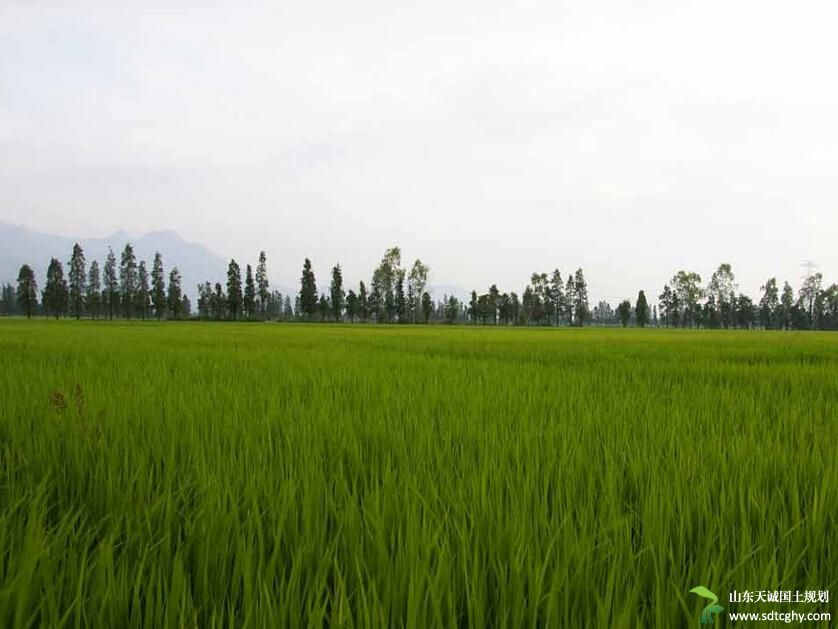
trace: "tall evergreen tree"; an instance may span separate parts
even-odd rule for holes
[[[256,309],[256,289],[252,269],[250,264],[246,265],[245,286],[243,296],[243,308],[245,318],[250,319],[254,317]]]
[[[84,253],[81,246],[76,242],[73,247],[71,258],[68,264],[69,294],[69,307],[71,315],[78,319],[80,319],[84,311],[86,275],[86,266]]]
[[[153,260],[151,278],[151,301],[154,313],[158,320],[163,318],[167,309],[167,298],[165,280],[165,274],[161,254],[156,252]]]
[[[222,286],[221,283],[215,283],[215,290],[212,301],[212,310],[214,320],[219,320],[223,319],[227,311],[227,298]]]
[[[256,286],[258,294],[260,315],[262,319],[266,319],[266,309],[270,295],[269,284],[266,263],[266,256],[263,250],[260,253],[256,271]]]
[[[107,256],[103,274],[103,302],[107,305],[109,317],[112,320],[115,313],[118,308],[119,300],[119,288],[115,255],[109,246],[109,251]]]
[[[147,270],[145,261],[140,261],[138,268],[137,288],[135,292],[135,310],[137,314],[144,322],[148,314],[149,310],[151,292],[149,282],[149,274]]]
[[[619,304],[617,308],[617,313],[619,317],[622,327],[627,327],[630,321],[631,317],[631,310],[632,310],[630,302],[626,299]]]
[[[300,308],[303,314],[308,320],[312,320],[318,309],[318,301],[315,274],[312,270],[310,258],[305,258],[301,279],[301,288],[299,294]]]
[[[350,322],[354,323],[359,314],[358,297],[354,290],[350,289],[347,293],[346,298],[346,314]]]
[[[635,307],[635,317],[637,325],[642,328],[649,324],[650,320],[650,310],[647,299],[643,290],[639,291]]]
[[[0,296],[0,308],[3,316],[11,316],[17,314],[18,310],[17,302],[14,287],[10,284],[7,283],[2,286],[2,296]]]
[[[577,299],[575,282],[573,274],[569,273],[566,283],[565,290],[565,312],[569,325],[574,325],[575,317],[575,310]]]
[[[332,276],[330,288],[330,300],[333,317],[338,323],[341,319],[344,307],[345,295],[343,288],[343,280],[342,273],[339,263],[332,270]]]
[[[242,289],[241,271],[237,262],[232,258],[228,266],[227,277],[227,303],[229,316],[235,321],[240,314],[243,300]]]
[[[98,261],[94,260],[90,264],[86,286],[85,303],[85,307],[87,312],[92,319],[96,319],[100,313],[101,305],[101,286],[99,266]]]
[[[583,326],[589,315],[589,309],[587,289],[587,285],[581,268],[578,268],[574,276],[574,310],[576,325]]]
[[[566,310],[564,288],[563,281],[559,269],[555,269],[552,274],[550,281],[550,286],[551,298],[553,302],[553,312],[555,316],[555,326],[560,325],[560,319]]]
[[[48,267],[45,287],[42,294],[42,301],[46,314],[51,314],[57,319],[61,316],[66,313],[68,304],[68,288],[64,276],[63,268],[59,260],[52,258]]]
[[[119,272],[120,292],[123,308],[124,316],[129,320],[135,305],[135,295],[138,280],[137,273],[137,264],[135,255],[131,244],[127,243],[121,255],[120,268]]]
[[[426,291],[422,293],[421,300],[422,322],[427,324],[430,320],[431,315],[433,311],[433,303],[430,294]]]
[[[34,272],[29,265],[23,264],[20,269],[17,280],[16,299],[21,312],[25,314],[30,319],[37,309],[37,284]]]
[[[181,283],[182,279],[181,274],[176,266],[170,271],[169,279],[167,300],[169,311],[173,319],[177,319],[181,318],[183,303],[183,296]]]

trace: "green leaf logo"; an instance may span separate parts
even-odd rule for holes
[[[690,593],[694,593],[711,601],[708,605],[703,608],[700,618],[700,624],[714,624],[713,614],[717,615],[722,612],[724,608],[717,604],[718,598],[714,593],[704,586],[698,586],[690,590]]]

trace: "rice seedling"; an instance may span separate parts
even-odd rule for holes
[[[836,590],[838,544],[838,336],[812,333],[272,325],[144,324],[4,321],[0,323],[0,624],[5,627],[696,627],[704,602],[689,591],[701,583],[724,595],[735,589]],[[834,601],[810,609],[836,612]],[[748,611],[776,608],[760,602]]]

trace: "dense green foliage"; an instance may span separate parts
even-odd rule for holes
[[[702,600],[687,591],[700,584],[723,593],[736,589],[838,589],[838,417],[838,336],[828,334],[641,330],[120,323],[5,320],[0,325],[0,621],[2,627],[603,627],[696,627]]]
[[[265,251],[260,251],[256,274],[248,263],[243,284],[240,264],[232,258],[228,265],[226,291],[220,282],[198,284],[197,319],[400,323],[465,323],[491,325],[563,326],[606,325],[731,329],[838,330],[838,282],[825,287],[823,275],[810,268],[796,297],[790,284],[785,281],[781,295],[776,276],[766,280],[758,303],[739,290],[731,264],[722,262],[704,287],[699,273],[680,270],[665,284],[657,305],[650,306],[644,290],[640,290],[634,307],[627,298],[615,308],[603,300],[590,309],[587,281],[580,267],[564,281],[558,268],[551,273],[533,272],[520,300],[516,292],[503,292],[493,283],[483,295],[473,289],[468,304],[444,293],[437,303],[426,289],[430,268],[417,258],[408,270],[403,264],[400,247],[390,247],[373,272],[369,292],[364,281],[359,281],[358,292],[345,290],[341,264],[334,265],[328,292],[319,291],[311,259],[304,259],[299,291],[292,307],[290,296],[270,289]],[[98,263],[94,260],[86,277],[84,252],[76,242],[68,266],[69,292],[59,260],[52,258],[40,310],[57,318],[65,315],[113,318],[114,309],[121,303],[126,321],[134,316],[144,319],[153,310],[157,318],[187,319],[192,318],[191,303],[177,267],[172,268],[166,295],[162,256],[155,253],[150,280],[144,260],[137,264],[131,243],[124,245],[117,283],[115,255],[109,250],[104,273],[104,290],[100,290]],[[23,264],[20,269],[16,296],[11,284],[0,285],[0,316],[33,315],[39,310],[36,294],[28,289],[37,284],[30,266]]]

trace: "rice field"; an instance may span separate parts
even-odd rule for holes
[[[825,333],[238,324],[61,322],[0,320],[0,627],[15,628],[509,627],[642,628],[697,627],[704,601],[688,591],[701,584],[717,593],[725,607],[731,590],[831,590],[829,604],[793,607],[835,612],[838,593],[838,335]],[[738,608],[749,612],[777,608],[763,603]]]

